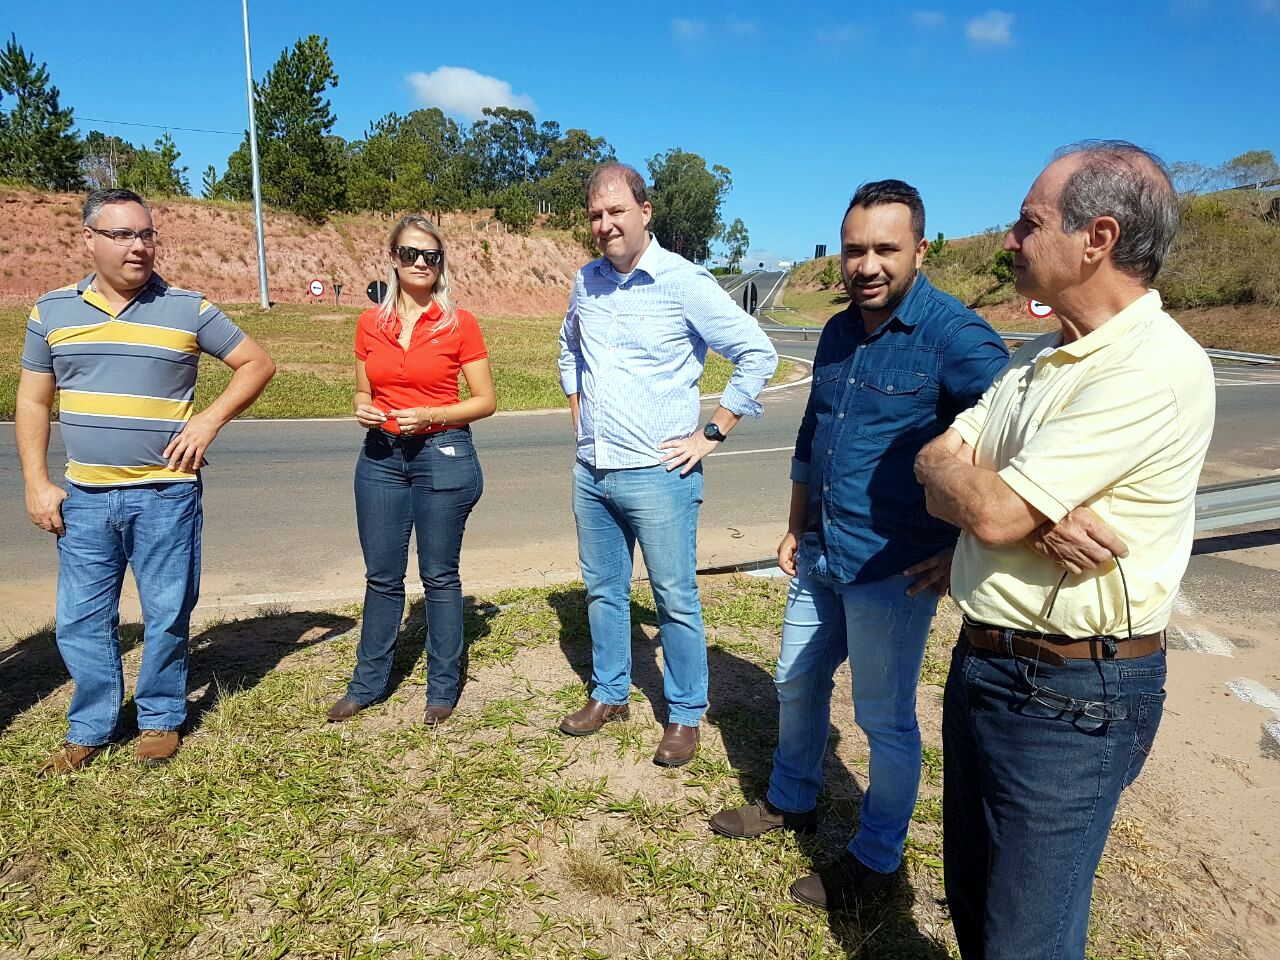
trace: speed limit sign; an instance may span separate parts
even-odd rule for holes
[[[315,297],[322,297],[325,291],[325,287],[323,283],[320,279],[314,279],[310,281],[308,289],[310,294]]]
[[[1029,299],[1026,304],[1027,311],[1034,319],[1045,319],[1053,315],[1054,312],[1052,307],[1046,304],[1033,299]]]

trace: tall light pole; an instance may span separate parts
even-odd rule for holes
[[[249,24],[247,8],[247,0],[242,0],[245,48],[246,75],[249,122],[248,128],[257,241],[257,249],[259,272],[260,302],[262,309],[269,309],[268,282],[265,247],[258,151],[256,133],[256,117],[255,98],[251,60]]]

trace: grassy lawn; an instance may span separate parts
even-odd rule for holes
[[[848,298],[842,287],[824,290],[792,290],[789,284],[784,290],[781,297],[780,309],[769,311],[768,315],[777,322],[789,325],[812,326],[821,326],[833,315],[845,309],[848,303]]]
[[[250,305],[226,305],[227,312],[271,353],[280,370],[247,417],[268,418],[349,416],[354,379],[352,346],[359,307],[281,305],[268,313]],[[491,356],[500,410],[532,410],[567,406],[558,384],[557,363],[560,317],[485,317],[480,319]],[[28,307],[0,305],[0,419],[11,419]],[[205,406],[225,387],[230,375],[224,364],[204,356],[197,391],[197,406]],[[720,393],[732,372],[732,365],[710,353],[701,385],[704,393]],[[786,378],[791,362],[781,361],[775,381]]]
[[[652,602],[645,587],[633,594],[635,669],[632,718],[593,737],[565,738],[554,729],[560,715],[584,703],[591,655],[581,585],[507,592],[468,606],[469,680],[455,718],[435,732],[421,727],[421,625],[404,630],[389,700],[341,726],[324,723],[324,710],[343,690],[355,657],[357,609],[312,614],[267,609],[248,619],[205,624],[193,639],[189,731],[179,758],[159,771],[139,768],[125,743],[73,778],[38,782],[32,770],[61,740],[69,688],[49,631],[0,642],[0,732],[0,954],[39,957],[572,958],[869,958],[939,960],[955,956],[941,886],[939,700],[956,617],[948,607],[931,638],[919,694],[925,749],[920,802],[911,828],[902,885],[882,904],[834,921],[790,901],[786,886],[848,841],[867,768],[865,741],[851,722],[847,672],[839,682],[818,836],[771,835],[749,843],[713,837],[705,819],[723,806],[761,795],[777,730],[771,675],[787,583],[749,578],[713,578],[704,583],[712,701],[699,758],[680,770],[660,770],[649,760],[660,734],[651,701],[661,699]],[[1142,822],[1121,817],[1100,874],[1091,939],[1093,958],[1219,957],[1181,923],[1196,907],[1168,885],[1172,861],[1144,838]],[[139,629],[123,629],[129,685],[138,668]]]

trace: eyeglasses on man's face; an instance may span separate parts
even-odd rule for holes
[[[135,240],[141,240],[145,247],[154,247],[158,238],[157,230],[149,228],[139,231],[123,228],[104,230],[90,227],[89,229],[94,233],[108,238],[118,246],[125,247],[131,246]]]
[[[397,245],[391,249],[399,260],[401,264],[407,267],[414,265],[420,256],[428,267],[439,268],[443,261],[443,251],[439,249],[419,249],[411,246]]]

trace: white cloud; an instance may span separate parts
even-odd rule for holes
[[[992,10],[968,21],[966,25],[966,35],[972,43],[982,46],[994,46],[1009,45],[1014,42],[1011,28],[1015,18],[1014,14],[996,10]]]
[[[947,18],[945,12],[930,10],[921,10],[912,12],[911,17],[914,24],[919,28],[928,30],[937,29],[945,25]]]
[[[860,42],[864,37],[865,33],[862,27],[853,24],[846,23],[834,25],[830,28],[820,31],[819,38],[824,43],[836,46],[849,46]]]
[[[675,39],[681,42],[690,43],[700,40],[706,34],[706,22],[697,19],[677,18],[671,21],[671,30]]]
[[[536,112],[536,106],[532,98],[525,94],[515,94],[510,83],[463,67],[441,66],[430,73],[416,72],[407,77],[421,105],[438,107],[446,113],[458,115],[472,121],[481,117],[483,108],[504,106]]]
[[[755,21],[730,18],[727,22],[726,26],[729,33],[737,37],[742,38],[753,37],[759,34],[759,26]]]

